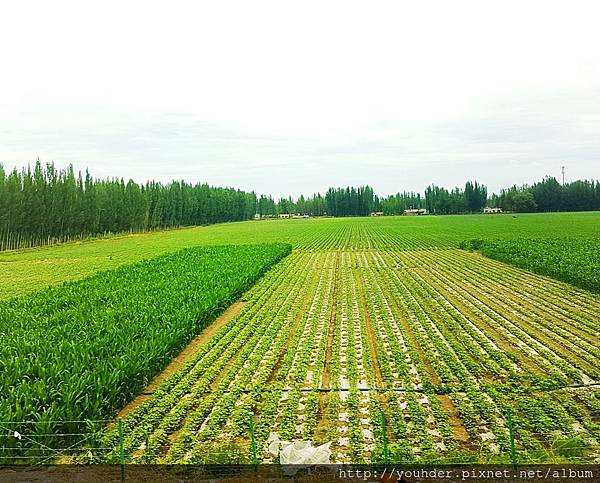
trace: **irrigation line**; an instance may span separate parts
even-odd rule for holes
[[[32,424],[55,424],[57,421],[37,421],[31,420],[33,421],[0,421],[1,424],[21,424],[25,423]],[[112,419],[96,420],[91,420],[60,420],[59,423],[103,423],[112,422]]]
[[[348,392],[354,390],[365,392],[373,391],[374,392],[384,392],[417,393],[443,395],[454,393],[466,394],[466,391],[462,390],[451,391],[452,387],[448,387],[449,392],[436,392],[435,387],[433,391],[424,389],[390,388],[294,388],[286,387],[284,388],[236,389],[210,390],[201,392],[201,394],[227,393],[265,393],[277,391],[298,391],[303,393],[316,392],[324,393],[333,392]],[[523,392],[549,392],[567,389],[589,388],[600,387],[600,381],[588,384],[576,384],[544,389],[540,388],[532,388]],[[153,396],[156,392],[142,392],[141,395],[148,396]],[[479,392],[485,392],[480,389]]]

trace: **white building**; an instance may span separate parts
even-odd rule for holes
[[[483,209],[483,213],[501,213],[503,212],[502,208],[498,208],[486,207]]]
[[[425,215],[428,213],[426,209],[405,209],[404,211],[404,215]]]

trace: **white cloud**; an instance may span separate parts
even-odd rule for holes
[[[532,181],[565,164],[571,176],[599,177],[600,62],[596,48],[600,41],[596,22],[600,10],[593,1],[455,2],[134,2],[7,2],[0,15],[1,74],[0,79],[0,162],[19,165],[38,157],[64,165],[71,162],[96,174],[167,180],[176,177],[285,195],[322,190],[331,185],[370,183],[381,192],[422,188],[433,181],[445,185],[463,183],[466,177],[477,177],[495,189],[506,184]],[[508,162],[518,164],[519,170],[505,169]]]

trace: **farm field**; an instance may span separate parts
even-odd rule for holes
[[[59,435],[81,432],[84,421],[111,418],[134,396],[196,335],[200,332],[274,264],[290,252],[290,245],[270,244],[266,245],[200,247],[187,249],[99,274],[87,279],[0,303],[0,331],[2,338],[0,354],[0,460],[14,448],[19,457],[30,445],[8,436],[6,422],[18,421],[17,429],[31,439],[23,441],[28,444],[42,436],[44,446],[64,444]]]
[[[69,280],[81,279],[102,270],[106,270],[190,246],[282,242],[292,244],[295,249],[309,250],[364,249],[368,248],[393,249],[456,247],[462,240],[477,238],[506,239],[556,237],[566,236],[583,239],[600,238],[600,212],[579,213],[519,214],[514,218],[510,215],[487,215],[404,217],[250,221],[98,239],[55,246],[0,253],[0,300],[42,289]]]
[[[411,232],[402,238],[374,222],[333,232],[292,253],[247,293],[244,309],[201,348],[189,363],[125,418],[125,454],[131,463],[251,463],[251,425],[260,462],[274,461],[264,446],[271,432],[277,432],[282,440],[308,440],[316,444],[331,442],[334,462],[415,461],[427,463],[510,462],[509,407],[512,412],[514,436],[521,462],[592,462],[600,459],[600,392],[594,382],[600,380],[599,320],[600,298],[595,294],[468,252],[423,240]],[[88,461],[117,461],[118,451],[116,425],[111,425],[99,442],[102,449],[89,457]]]
[[[124,455],[130,463],[252,463],[252,434],[259,462],[276,461],[265,449],[271,431],[284,440],[308,440],[316,444],[331,442],[332,462],[412,461],[421,463],[510,462],[510,427],[520,462],[600,462],[600,374],[600,295],[456,247],[464,238],[569,237],[582,240],[599,240],[600,214],[574,214],[500,216],[470,216],[297,220],[241,223],[101,240],[2,254],[0,258],[10,271],[13,263],[31,267],[38,263],[73,261],[62,274],[51,277],[33,272],[27,283],[13,282],[19,294],[32,290],[36,275],[41,286],[83,276],[76,268],[79,261],[86,270],[103,270],[190,244],[291,241],[294,249],[243,296],[243,309],[193,354],[188,362],[124,416]],[[80,462],[119,462],[120,452],[117,424],[111,422],[78,456]]]

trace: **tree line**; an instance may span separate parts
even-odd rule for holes
[[[499,207],[506,211],[525,212],[586,211],[600,210],[600,182],[592,180],[579,180],[564,184],[560,184],[554,177],[546,177],[545,179],[532,185],[516,186],[503,190],[498,194],[494,194],[490,197],[489,205],[493,207]]]
[[[75,175],[72,166],[64,170],[57,170],[53,164],[43,166],[38,160],[33,169],[28,167],[20,171],[14,170],[7,174],[0,164],[0,249],[9,249],[47,244],[109,233],[134,232],[249,219],[255,214],[256,194],[228,188],[212,187],[206,184],[191,184],[181,181],[175,181],[165,184],[154,182],[139,184],[121,179],[93,179],[89,173]]]
[[[271,197],[261,195],[257,204],[257,213],[264,217],[275,216],[285,213],[316,216],[333,216],[337,217],[356,216],[366,216],[374,212],[381,212],[387,215],[402,214],[406,208],[423,208],[424,200],[420,193],[408,192],[399,193],[383,198],[375,194],[373,188],[367,185],[362,187],[331,188],[323,195],[317,193],[309,197],[301,196],[296,200],[291,197],[287,198],[280,198],[277,202]]]
[[[331,188],[323,195],[318,193],[308,197],[274,199],[270,196],[228,188],[176,181],[165,184],[152,181],[142,184],[120,179],[95,179],[88,172],[75,174],[72,166],[60,171],[51,163],[44,165],[38,160],[34,166],[6,173],[0,163],[0,250],[34,246],[112,233],[133,232],[245,220],[255,217],[275,217],[284,213],[318,216],[365,216],[375,212],[391,215],[401,214],[407,209],[424,209],[433,214],[479,213],[485,206],[498,207],[505,211],[528,212],[600,210],[600,183],[596,181],[576,181],[562,185],[555,178],[549,177],[530,186],[513,186],[489,197],[487,188],[476,181],[468,181],[463,188],[448,189],[433,185],[426,188],[425,193],[404,192],[384,197],[377,196],[371,186]]]
[[[472,213],[480,212],[486,205],[487,201],[487,188],[476,181],[474,182],[468,181],[465,185],[464,190],[457,187],[449,191],[445,188],[432,185],[426,188],[425,193],[425,207],[429,213],[436,214],[449,214]]]

